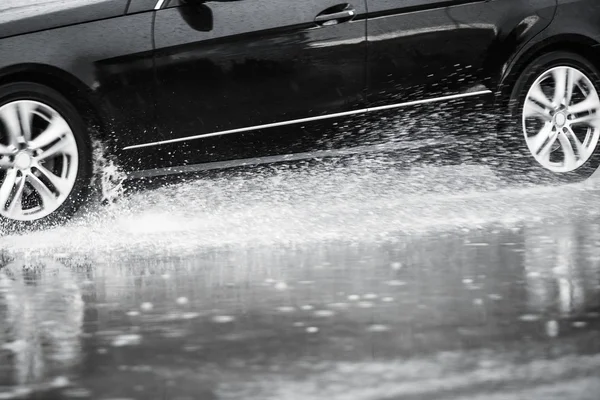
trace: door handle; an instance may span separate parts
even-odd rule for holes
[[[325,26],[338,24],[351,21],[356,15],[356,11],[351,5],[347,4],[344,5],[332,7],[324,11],[315,17],[315,21],[317,24]],[[344,8],[341,11],[340,8]]]

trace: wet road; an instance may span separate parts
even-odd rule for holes
[[[343,164],[257,170],[230,176],[202,178],[134,192],[112,206],[97,207],[68,226],[34,234],[0,237],[0,399],[21,398],[182,399],[598,399],[600,386],[600,192],[597,182],[565,186],[506,186],[486,168],[477,166],[395,168],[381,158]]]

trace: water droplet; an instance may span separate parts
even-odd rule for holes
[[[402,269],[403,265],[401,262],[392,262],[390,266],[392,270],[398,271],[398,270]]]
[[[170,279],[171,275],[168,273],[164,273],[166,274],[162,274],[161,277],[164,279]]]
[[[305,305],[301,306],[301,309],[307,311],[309,311],[314,309],[314,306],[310,305]]]
[[[367,331],[372,332],[385,332],[390,330],[390,328],[388,326],[379,324],[374,324],[367,327]]]
[[[546,322],[546,332],[549,337],[557,337],[559,333],[559,325],[557,321],[555,320],[551,320]]]
[[[149,302],[145,302],[141,304],[140,308],[144,311],[151,311],[153,308],[153,304]]]
[[[539,321],[540,320],[540,316],[539,315],[531,314],[524,314],[526,315],[521,315],[519,318],[519,320],[529,322],[535,321]]]
[[[176,300],[177,304],[182,305],[187,305],[189,302],[188,298],[184,297],[178,297]]]
[[[295,311],[295,308],[290,306],[280,306],[282,307],[277,307],[277,311],[284,313],[290,313]]]
[[[386,282],[386,284],[390,286],[405,286],[406,284],[406,282],[398,280],[391,280]]]
[[[282,291],[288,289],[288,287],[287,283],[283,282],[278,282],[275,284],[275,288],[276,290],[280,290]]]
[[[378,295],[373,293],[369,293],[364,295],[363,294],[363,298],[367,300],[372,300],[377,298],[378,296]]]
[[[112,346],[117,347],[119,347],[137,345],[141,343],[142,338],[140,335],[136,334],[123,334],[125,335],[120,335],[114,338],[112,342]]]
[[[473,303],[478,306],[480,306],[484,304],[483,300],[479,298],[477,298],[473,300]]]
[[[371,308],[375,305],[372,302],[368,301],[362,301],[357,303],[357,306],[361,308]]]
[[[128,314],[127,315],[132,317],[140,315],[140,312],[138,311],[130,311],[126,313]]]
[[[473,279],[467,278],[466,278],[461,281],[465,284],[469,284],[473,283]]]
[[[384,302],[393,302],[394,300],[394,298],[392,297],[386,296],[388,297],[383,297],[381,300]]]
[[[312,327],[307,327],[306,330],[307,333],[316,333],[320,330],[319,329],[318,327],[310,326]]]
[[[355,301],[360,300],[360,296],[358,295],[353,294],[348,296],[347,295],[347,299],[353,301]]]
[[[69,379],[66,377],[62,376],[58,376],[52,381],[51,385],[56,388],[60,387],[64,387],[69,385],[70,383]]]
[[[221,315],[219,316],[214,316],[212,319],[213,322],[218,323],[229,323],[234,321],[234,317],[233,316]]]
[[[583,328],[587,326],[587,323],[584,321],[574,321],[572,325],[577,328]]]
[[[488,297],[489,299],[496,300],[501,300],[503,297],[501,295],[497,294],[489,294]]]
[[[336,314],[333,311],[329,310],[318,310],[314,312],[314,315],[317,317],[330,317]]]
[[[305,323],[300,321],[298,322],[294,322],[293,325],[295,327],[304,327],[305,325]]]

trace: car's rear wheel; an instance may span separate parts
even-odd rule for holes
[[[503,176],[531,176],[535,178],[547,178],[564,182],[574,182],[588,178],[597,170],[600,164],[599,140],[600,136],[600,76],[596,68],[586,59],[574,53],[559,51],[543,55],[527,66],[514,85],[510,98],[507,119],[508,123],[500,131],[498,148],[503,150],[505,161],[501,164]]]
[[[57,92],[45,86],[31,83],[15,83],[0,87],[0,223],[3,228],[13,229],[32,228],[49,225],[66,220],[73,215],[88,197],[92,173],[92,160],[90,140],[83,120],[71,103]]]

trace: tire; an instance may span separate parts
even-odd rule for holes
[[[59,93],[48,87],[39,84],[22,82],[9,84],[0,87],[0,231],[9,232],[41,228],[60,224],[71,218],[89,198],[93,167],[91,139],[88,135],[86,125],[74,106]],[[23,125],[23,120],[30,122]]]
[[[504,103],[505,113],[501,116],[496,141],[495,152],[500,160],[494,167],[507,180],[521,180],[541,182],[577,182],[589,178],[600,166],[599,138],[600,134],[600,75],[596,67],[580,55],[564,51],[555,51],[541,56],[526,66],[512,88],[510,96]],[[557,86],[562,87],[561,79],[567,79],[567,83],[564,87],[574,87],[570,103],[567,90],[562,97],[568,104],[554,104],[555,97],[551,89]],[[587,90],[589,99],[594,98],[593,106],[589,111],[577,113],[580,103],[584,98]],[[579,117],[591,118],[595,127],[580,123]],[[588,145],[584,150],[579,151],[573,136],[582,144]],[[532,113],[535,105],[544,109],[543,113]],[[576,85],[570,85],[570,77],[576,77]],[[569,155],[569,143],[573,151],[574,158]],[[541,89],[544,99],[539,94],[537,89]]]

